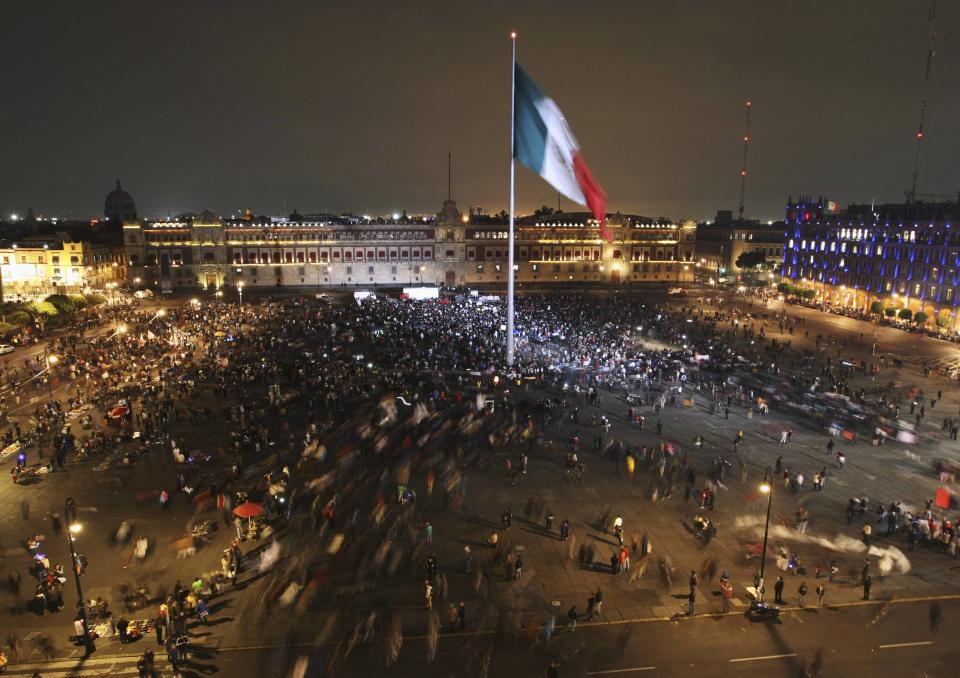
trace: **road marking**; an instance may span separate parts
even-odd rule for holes
[[[48,661],[29,661],[22,663],[8,665],[8,671],[15,669],[32,670],[36,671],[41,669],[50,670],[64,670],[94,666],[138,661],[140,655],[106,655],[106,656],[83,658],[83,657],[59,659]]]
[[[901,643],[892,644],[878,645],[879,649],[888,649],[905,647],[924,646],[932,645],[934,641],[919,641],[915,642]]]
[[[746,658],[741,658],[731,659],[728,661],[732,663],[741,662],[759,661],[762,660],[777,659],[793,657],[798,655],[795,653],[790,653],[786,654],[780,654],[776,655],[762,656]]]
[[[625,668],[623,669],[607,670],[587,672],[586,675],[599,675],[614,674],[632,672],[639,672],[655,670],[657,668],[653,666],[649,666],[647,667]]]

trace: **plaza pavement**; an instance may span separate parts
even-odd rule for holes
[[[866,494],[872,502],[898,500],[919,508],[939,485],[929,463],[945,451],[955,451],[957,443],[945,441],[920,450],[896,443],[877,448],[861,442],[845,449],[849,462],[842,473],[823,455],[826,433],[776,412],[746,420],[742,408],[733,407],[729,421],[708,413],[709,400],[696,394],[694,409],[668,408],[663,412],[663,436],[653,433],[657,417],[645,407],[646,431],[641,432],[625,423],[626,402],[604,391],[602,409],[614,424],[609,435],[635,447],[670,440],[689,452],[702,474],[715,456],[732,457],[731,440],[736,429],[743,428],[746,438],[740,449],[749,469],[746,483],[740,483],[735,469],[728,477],[727,490],[718,494],[714,514],[720,533],[706,549],[683,527],[698,510],[683,501],[682,489],[667,501],[652,503],[649,498],[650,473],[639,467],[631,482],[620,468],[590,450],[594,433],[587,425],[553,424],[547,436],[554,443],[531,454],[528,472],[513,485],[503,472],[502,454],[482,468],[467,468],[466,509],[451,510],[427,499],[422,487],[418,488],[425,518],[434,524],[434,550],[450,583],[449,601],[436,601],[441,610],[450,601],[467,603],[469,629],[497,620],[479,620],[482,607],[463,568],[463,546],[470,545],[478,561],[491,553],[481,545],[493,530],[500,530],[500,513],[509,505],[515,517],[508,539],[524,554],[524,576],[519,584],[499,575],[494,581],[498,597],[514,595],[546,603],[525,608],[532,617],[543,622],[551,608],[561,622],[571,604],[585,613],[588,596],[599,587],[605,594],[603,621],[673,617],[686,608],[687,577],[712,556],[734,581],[736,609],[742,610],[757,561],[745,559],[746,544],[759,540],[754,532],[734,528],[737,517],[761,518],[766,499],[756,490],[763,470],[781,454],[792,469],[805,472],[807,489],[798,497],[776,489],[773,524],[791,524],[797,504],[804,503],[811,515],[810,534],[832,538],[839,533],[858,540],[861,520],[847,527],[843,512],[848,496]],[[0,516],[4,564],[25,571],[26,553],[10,536],[49,530],[48,513],[61,510],[63,497],[73,493],[82,509],[84,523],[101,544],[80,550],[93,556],[84,584],[88,599],[128,578],[120,554],[107,545],[105,536],[121,519],[108,511],[120,491],[125,495],[175,484],[171,465],[150,456],[131,471],[113,465],[99,472],[75,463],[69,473],[48,475],[38,486],[0,486],[0,501],[9,509]],[[653,560],[666,555],[676,567],[671,588],[665,589],[654,562],[640,579],[610,574],[608,564],[595,570],[566,559],[566,546],[557,535],[560,520],[568,516],[578,543],[593,544],[599,561],[608,563],[616,540],[597,529],[596,521],[605,507],[623,515],[626,536],[648,533],[653,543]],[[303,620],[289,614],[274,617],[267,631],[240,620],[260,619],[260,590],[256,585],[225,594],[212,619],[232,619],[209,629],[197,641],[213,656],[218,648],[241,647],[282,640],[289,633],[304,633]],[[404,569],[396,577],[358,595],[330,596],[328,607],[339,610],[343,621],[361,618],[371,607],[396,609],[403,615],[405,633],[419,633],[426,624],[420,577]],[[897,599],[955,593],[957,563],[941,553],[919,548],[910,555],[911,573],[875,580],[872,597]],[[218,566],[220,548],[208,548],[191,558],[177,560],[171,550],[159,551],[129,577],[131,584],[154,580],[170,587]],[[884,370],[872,386],[894,380],[919,385],[930,394],[943,387],[944,399],[923,426],[936,437],[939,433],[938,418],[957,411],[960,401],[955,383],[935,376],[925,380],[914,365],[900,371]],[[181,533],[191,513],[180,494],[168,513],[152,504],[132,507],[127,517],[162,542]],[[73,627],[66,610],[51,618],[0,614],[0,633],[16,630],[22,639],[43,631],[54,636],[60,658],[78,651],[63,640]],[[565,440],[578,432],[587,473],[583,485],[569,481],[563,467]],[[525,521],[523,509],[529,498],[540,499],[555,515],[553,534],[544,533],[541,520]],[[698,613],[714,613],[722,608],[716,579],[700,583],[697,599]],[[859,585],[828,584],[827,604],[853,603],[862,597]],[[825,549],[802,545],[797,548],[810,573],[805,577],[813,597],[812,565],[835,558]],[[126,647],[102,638],[97,657],[136,652],[154,644],[152,637]],[[822,494],[811,491],[812,475],[822,465],[828,465],[828,479]],[[844,575],[857,571],[863,553],[839,555]],[[51,562],[67,562],[66,547],[49,534]],[[821,313],[788,307],[789,315],[809,314],[810,343]],[[778,445],[779,431],[786,426],[795,431],[791,445]],[[800,576],[789,578],[785,598],[794,603]],[[794,550],[793,539],[771,538],[771,546]],[[703,451],[693,452],[693,438],[701,432],[708,441]],[[30,517],[23,520],[17,509],[23,497],[30,501]],[[597,410],[580,400],[581,422]],[[875,526],[876,543],[887,545],[884,526]],[[75,597],[70,580],[64,589],[68,610]],[[792,336],[795,348],[804,348],[803,328]],[[773,560],[768,558],[768,588],[777,573]],[[869,344],[848,350],[869,357]],[[216,542],[226,544],[231,530],[221,530]],[[777,336],[775,324],[768,327],[768,336]],[[920,459],[907,459],[907,449]],[[321,623],[323,611],[312,618]]]

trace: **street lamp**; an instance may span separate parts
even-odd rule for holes
[[[764,587],[765,564],[767,551],[769,528],[771,515],[773,488],[774,481],[773,470],[771,466],[767,466],[764,473],[764,480],[760,487],[761,492],[767,494],[768,499],[761,562],[760,574],[755,596],[758,603],[762,602]]]
[[[46,366],[48,393],[48,400],[52,402],[52,380],[51,369],[58,361],[58,357],[55,355],[48,355],[46,347],[44,349],[44,354]]]
[[[85,656],[92,654],[96,649],[93,639],[89,631],[85,601],[81,586],[77,555],[74,546],[75,535],[82,531],[82,526],[77,519],[77,507],[74,499],[70,497],[65,500],[64,513],[64,519],[68,527],[67,532],[68,543],[71,559],[71,563],[76,585],[79,604],[79,612],[84,638]]]
[[[243,286],[243,281],[238,281],[237,286],[239,297],[239,305],[241,309],[243,304],[242,300]]]

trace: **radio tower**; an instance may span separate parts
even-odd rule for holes
[[[747,170],[747,160],[750,140],[749,133],[750,127],[752,102],[748,100],[745,103],[746,114],[745,119],[745,129],[743,139],[743,157],[741,173],[741,181],[739,198],[738,219],[742,221],[744,212]]]
[[[930,6],[928,10],[928,24],[930,28],[930,35],[927,56],[926,54],[923,90],[923,95],[920,112],[919,123],[915,136],[916,140],[915,159],[911,188],[908,196],[908,202],[916,201],[918,175],[920,156],[925,134],[925,116],[928,104],[928,96],[929,84],[935,52],[936,41],[939,37],[935,30],[935,23],[937,0],[930,0]]]

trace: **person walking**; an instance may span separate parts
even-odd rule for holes
[[[209,609],[206,603],[203,599],[198,599],[195,609],[197,615],[200,620],[201,624],[206,625],[209,614]]]
[[[502,523],[505,530],[509,530],[511,526],[512,516],[512,510],[508,507],[502,514]]]
[[[869,575],[865,575],[863,582],[863,600],[870,600],[870,592],[872,585],[872,577]]]
[[[696,595],[696,589],[692,587],[688,596],[688,607],[687,616],[691,616],[695,613]]]
[[[459,604],[457,611],[457,617],[458,629],[461,631],[465,630],[466,623],[465,618],[465,604],[462,600]]]
[[[522,574],[522,570],[523,566],[522,555],[518,555],[515,562],[515,579],[520,581]]]
[[[602,611],[603,597],[603,593],[599,586],[594,595],[595,607],[594,614],[597,616],[601,615]]]
[[[165,647],[168,660],[175,675],[179,675],[180,652],[173,638],[168,638]]]
[[[799,601],[799,607],[804,607],[805,596],[806,596],[808,590],[805,582],[801,582],[801,583],[798,589]]]
[[[568,611],[567,615],[571,632],[575,631],[577,620],[578,615],[577,614],[576,606],[574,604]]]
[[[159,615],[154,622],[154,628],[156,635],[156,642],[158,646],[163,646],[164,642],[164,634],[166,622],[165,615]]]
[[[569,537],[570,528],[570,524],[567,518],[564,518],[560,525],[560,534],[561,540],[566,541]]]
[[[822,607],[825,594],[826,590],[825,586],[823,584],[819,584],[816,589],[817,599],[817,603],[818,607]]]
[[[546,514],[545,521],[545,528],[547,532],[552,532],[552,525],[554,520],[554,516],[552,512],[548,510]]]
[[[865,545],[869,547],[872,533],[872,526],[867,522],[865,522],[862,529],[862,540]]]
[[[774,589],[775,597],[775,604],[783,604],[782,594],[784,589],[785,583],[782,576],[778,576]]]

